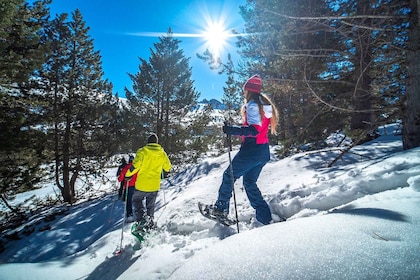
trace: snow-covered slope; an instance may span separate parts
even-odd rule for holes
[[[141,250],[133,251],[134,238],[129,234],[129,228],[121,229],[123,205],[114,194],[70,208],[53,220],[39,220],[31,229],[35,231],[23,239],[10,242],[0,256],[0,279],[101,279],[420,279],[420,182],[420,148],[402,151],[400,137],[389,134],[354,149],[332,168],[325,168],[335,154],[331,149],[298,154],[282,160],[273,160],[264,167],[258,183],[274,214],[287,217],[288,221],[257,228],[253,221],[254,211],[250,206],[239,179],[236,183],[240,234],[236,233],[236,227],[224,227],[202,217],[197,210],[197,201],[211,203],[215,201],[224,169],[228,166],[228,157],[208,158],[198,165],[163,181],[155,218],[161,230],[149,237]],[[120,245],[122,232],[124,253],[118,256],[112,254]],[[116,184],[100,185],[93,189],[115,188]],[[115,170],[110,170],[108,174],[115,174]]]

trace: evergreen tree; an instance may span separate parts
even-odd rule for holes
[[[47,22],[49,14],[47,6],[51,1],[50,0],[36,1],[31,5],[22,0],[0,0],[0,66],[0,84],[3,86],[9,85],[10,86],[14,83],[27,82],[32,72],[43,63],[46,50],[45,46],[40,44],[40,37],[43,25]]]
[[[419,110],[420,106],[420,6],[419,1],[411,0],[409,3],[410,12],[409,23],[409,35],[407,51],[407,61],[408,77],[409,81],[407,87],[403,110],[403,143],[404,149],[408,149],[418,147],[420,146],[420,114]]]
[[[169,29],[167,35],[159,38],[159,42],[154,44],[155,50],[151,49],[151,55],[148,61],[140,57],[139,73],[129,75],[133,83],[133,93],[127,90],[126,93],[129,108],[132,113],[132,117],[136,127],[136,134],[127,137],[137,137],[136,144],[136,148],[145,143],[145,135],[150,132],[154,132],[158,135],[160,143],[165,149],[174,163],[186,162],[196,156],[193,156],[201,151],[191,150],[199,146],[192,143],[199,140],[190,128],[191,123],[185,118],[188,112],[196,105],[199,94],[195,89],[191,77],[192,72],[189,63],[189,59],[185,58],[183,51],[179,49],[180,40],[173,38],[171,29]]]
[[[86,26],[79,9],[72,13],[72,20],[67,20],[67,14],[59,15],[47,28],[47,39],[51,44],[51,53],[41,72],[41,79],[44,84],[49,102],[46,111],[46,118],[50,123],[49,133],[55,165],[55,177],[56,183],[62,194],[64,201],[73,202],[76,198],[76,192],[75,185],[78,178],[82,175],[96,174],[106,158],[115,153],[117,149],[117,127],[115,121],[115,113],[118,109],[118,102],[111,92],[112,86],[108,81],[104,80],[99,51],[95,51],[93,41],[88,34],[89,28]]]
[[[232,59],[231,54],[228,54],[227,63],[223,62],[220,57],[217,57],[207,49],[203,54],[197,54],[197,57],[208,63],[211,70],[218,70],[219,74],[227,73],[226,85],[223,89],[223,96],[221,101],[225,106],[225,110],[223,111],[224,119],[223,121],[229,124],[237,124],[242,122],[242,117],[238,114],[243,103],[242,86],[237,78],[240,76],[236,69]],[[227,143],[226,134],[220,134],[221,128],[216,126],[212,126],[208,128],[211,130],[211,135],[213,135],[213,146],[220,152]],[[233,145],[238,144],[242,141],[240,138],[235,137],[231,139]],[[216,123],[220,126],[220,120]]]
[[[226,86],[222,88],[224,91],[222,99],[223,104],[226,106],[226,110],[224,111],[224,115],[225,121],[230,125],[235,125],[242,124],[243,120],[240,114],[241,108],[244,102],[242,86],[243,86],[236,77],[235,72],[234,64],[231,57],[229,53],[227,63],[223,65],[223,72],[227,73],[227,77]],[[232,145],[240,144],[242,138],[236,137],[231,137]],[[225,134],[221,134],[222,137],[219,141],[226,144],[227,139]],[[220,134],[220,126],[218,129]]]
[[[36,1],[31,5],[19,0],[8,1],[0,0],[0,139],[0,192],[5,202],[5,195],[12,194],[30,189],[41,179],[40,166],[45,161],[44,154],[45,133],[38,128],[42,118],[42,110],[40,110],[40,101],[35,97],[30,89],[30,80],[34,73],[44,60],[47,49],[47,45],[40,44],[43,26],[48,20],[49,12],[47,5],[51,1]]]
[[[243,103],[242,89],[242,85],[241,85],[236,77],[235,73],[234,64],[230,54],[228,54],[228,62],[224,66],[224,70],[227,74],[227,78],[226,85],[223,89],[224,90],[222,99],[222,103],[226,105],[227,111],[227,116],[224,117],[228,122],[232,123],[233,121],[231,114],[232,109],[236,113],[240,109]]]
[[[403,49],[405,26],[401,19],[407,1],[380,1],[373,3],[369,1],[313,1],[301,0],[265,1],[249,1],[241,10],[245,20],[247,36],[240,38],[238,45],[243,55],[247,60],[246,69],[260,72],[269,83],[264,86],[264,90],[273,93],[280,112],[279,130],[283,139],[301,142],[312,141],[325,138],[325,135],[339,128],[346,127],[362,136],[391,117],[395,118],[398,114],[398,100],[400,100],[405,76],[402,66],[405,56]]]
[[[405,29],[404,24],[401,20],[403,16],[401,8],[406,7],[406,1],[379,1],[375,4],[364,0],[340,2],[336,1],[328,1],[335,6],[333,15],[339,18],[330,23],[336,33],[341,33],[337,38],[342,50],[339,56],[341,63],[345,63],[349,66],[344,68],[339,67],[333,72],[348,84],[346,92],[348,97],[346,102],[351,110],[350,130],[354,131],[361,130],[367,131],[372,130],[388,118],[399,114],[395,101],[401,99],[404,81],[406,74],[401,70],[405,59],[405,52],[400,51],[404,48]]]
[[[264,81],[263,90],[266,94],[270,94],[279,111],[279,133],[278,137],[286,146],[313,141],[324,136],[324,132],[328,134],[327,113],[335,113],[322,105],[313,94],[313,83],[316,82],[316,88],[321,87],[328,91],[328,84],[319,82],[319,75],[325,68],[324,64],[332,53],[331,49],[326,48],[329,38],[326,34],[326,29],[324,25],[316,21],[302,20],[301,18],[315,17],[325,13],[325,6],[323,1],[312,1],[304,0],[292,1],[284,0],[282,1],[248,1],[247,5],[241,7],[241,13],[245,21],[245,36],[239,38],[238,44],[241,54],[245,61],[242,72],[247,76],[257,73],[261,75]]]

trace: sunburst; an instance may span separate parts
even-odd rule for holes
[[[202,46],[210,52],[214,60],[218,61],[224,53],[226,53],[232,47],[231,42],[231,38],[238,36],[245,36],[245,34],[237,34],[232,31],[233,28],[229,29],[229,16],[233,11],[225,6],[219,13],[211,12],[210,13],[207,6],[200,6],[198,16],[196,12],[195,17],[191,17],[191,26],[195,26],[195,33],[172,33],[171,36],[181,38],[199,38],[202,42]],[[128,33],[128,35],[147,37],[156,37],[167,36],[167,32],[137,32],[135,33]]]
[[[209,21],[207,26],[203,34],[203,39],[204,37],[206,47],[210,52],[213,56],[216,61],[221,57],[221,53],[225,51],[228,44],[228,40],[233,34],[227,30],[225,24],[221,21]]]

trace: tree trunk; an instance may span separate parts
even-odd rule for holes
[[[354,39],[356,51],[354,66],[355,64],[354,79],[355,86],[352,101],[353,108],[356,112],[351,115],[351,121],[350,126],[351,130],[359,130],[357,129],[365,130],[370,127],[372,120],[372,94],[371,90],[372,78],[370,75],[368,70],[372,62],[372,58],[371,54],[373,53],[372,40],[371,32],[367,31],[360,26],[354,33],[358,35]],[[363,15],[368,13],[369,7],[371,4],[369,0],[358,1],[357,15]]]
[[[420,70],[420,10],[420,0],[411,0],[410,5],[412,12],[410,20],[410,26],[407,58],[408,66],[408,74],[409,78],[405,95],[405,99],[403,111],[403,147],[405,150],[420,146]]]
[[[71,126],[71,122],[69,114],[69,110],[67,106],[66,111],[67,109],[66,120],[66,125],[64,138],[62,146],[63,154],[63,165],[62,169],[63,175],[63,187],[61,190],[63,197],[64,201],[70,203],[72,203],[73,199],[70,182],[70,142]]]

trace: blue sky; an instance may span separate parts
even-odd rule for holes
[[[89,36],[94,39],[95,49],[100,51],[105,75],[114,85],[114,93],[118,92],[119,96],[124,96],[124,86],[131,90],[132,83],[127,73],[137,74],[140,62],[139,57],[148,60],[150,56],[150,48],[154,49],[153,43],[158,42],[157,36],[143,36],[155,33],[166,33],[170,26],[174,34],[198,34],[205,31],[208,20],[221,21],[227,30],[235,29],[239,32],[243,31],[243,21],[239,13],[239,6],[245,4],[246,0],[220,1],[156,0],[152,1],[130,0],[117,1],[113,0],[54,0],[50,7],[52,16],[61,13],[72,13],[76,8],[80,10],[86,23],[90,28]],[[190,65],[192,69],[192,78],[195,82],[196,90],[201,93],[200,99],[222,98],[226,77],[220,75],[215,71],[210,69],[206,63],[196,57],[196,53],[202,53],[206,50],[205,39],[198,37],[176,37],[181,41],[180,48],[184,50],[185,57],[190,58]],[[235,43],[235,38],[230,38],[226,47],[221,54],[222,59],[226,57],[227,53],[236,54]]]

